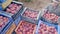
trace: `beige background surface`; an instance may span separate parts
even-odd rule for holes
[[[25,2],[22,0],[18,0],[21,2],[23,2],[24,6],[35,9],[36,10],[40,10],[41,9],[51,2],[50,0],[33,0],[30,2]]]

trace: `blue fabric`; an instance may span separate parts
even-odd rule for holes
[[[2,6],[0,6],[0,10],[2,10]]]
[[[0,3],[2,3],[6,1],[7,0],[0,0]]]
[[[7,1],[5,0],[0,0],[0,10],[2,10],[2,6],[1,6],[3,2]]]

